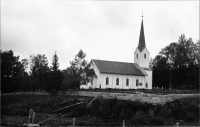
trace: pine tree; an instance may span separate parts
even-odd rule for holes
[[[56,53],[55,51],[55,53],[52,60],[52,65],[51,70],[54,71],[58,71],[59,65],[58,61],[58,57]]]
[[[48,84],[46,88],[46,91],[52,93],[50,94],[54,94],[58,91],[62,89],[61,88],[63,80],[63,75],[59,69],[58,56],[56,55],[56,51],[55,53],[52,60],[52,64],[51,68],[50,66],[51,70],[49,74],[49,77]]]

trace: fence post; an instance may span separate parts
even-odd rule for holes
[[[34,123],[34,119],[35,119],[36,112],[33,112],[32,121],[32,123]]]
[[[73,118],[73,127],[75,127],[75,118]]]
[[[122,123],[122,127],[125,127],[125,120],[123,120]]]
[[[29,112],[29,117],[28,124],[32,123],[32,121],[33,109],[31,108]]]

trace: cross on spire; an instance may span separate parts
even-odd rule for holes
[[[143,18],[143,10],[142,12],[142,20]]]

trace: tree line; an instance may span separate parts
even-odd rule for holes
[[[25,59],[19,60],[19,56],[15,56],[13,50],[8,50],[10,51],[1,51],[1,84],[2,82],[1,89],[2,93],[7,93],[21,91],[33,91],[44,90],[53,94],[60,90],[73,89],[79,89],[81,84],[84,84],[90,82],[89,77],[89,76],[93,74],[95,72],[91,69],[89,69],[90,65],[89,64],[85,59],[86,55],[82,50],[79,51],[74,60],[70,62],[70,67],[66,68],[68,69],[60,70],[59,67],[58,57],[56,53],[56,51],[52,59],[52,62],[49,68],[48,63],[47,57],[43,54],[32,55],[31,54],[30,59]]]
[[[159,53],[152,61],[150,65],[151,67],[152,65],[153,73],[153,87],[156,87],[166,89],[172,88],[175,89],[199,89],[199,73],[200,53],[200,43],[199,39],[195,44],[191,38],[187,39],[183,33],[179,38],[177,42],[170,43],[169,45],[162,49]]]
[[[59,90],[76,89],[80,89],[80,85],[90,83],[91,77],[96,74],[93,69],[90,69],[90,63],[86,59],[86,54],[81,50],[76,54],[74,60],[70,61],[70,66],[63,70],[60,70],[59,67],[58,57],[56,53],[53,55],[51,64],[49,67],[47,57],[43,54],[31,55],[29,59],[25,59],[19,60],[19,56],[15,56],[13,50],[7,51],[1,51],[1,89],[2,93],[5,93],[19,91],[28,91],[45,90],[53,94]],[[158,55],[150,62],[150,66],[153,71],[153,87],[156,87],[166,89],[172,88],[175,89],[199,89],[199,72],[200,54],[199,50],[200,43],[199,39],[195,44],[191,38],[187,39],[183,33],[179,38],[178,42],[171,43],[160,51]]]

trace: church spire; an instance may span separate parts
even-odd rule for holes
[[[145,47],[146,47],[145,42],[144,30],[143,25],[143,12],[142,14],[142,19],[141,28],[139,40],[138,48],[140,51],[141,53]]]

